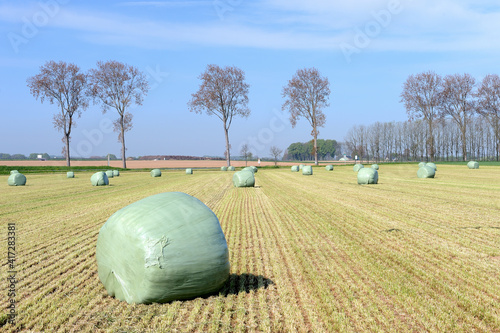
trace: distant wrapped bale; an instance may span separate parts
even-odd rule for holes
[[[364,165],[360,164],[355,164],[353,168],[354,173],[355,172],[358,172],[359,170],[364,168]]]
[[[425,166],[418,169],[417,174],[418,178],[434,178],[436,170],[431,167],[427,166]]]
[[[103,284],[108,294],[126,302],[143,304],[154,303],[161,303],[177,300],[189,299],[213,293],[220,289],[228,279],[230,272],[229,254],[226,240],[217,217],[206,205],[196,198],[182,192],[169,192],[151,196],[133,203],[115,212],[99,230],[96,248],[96,257],[99,279]]]
[[[250,167],[246,167],[241,170],[242,171],[248,171],[254,173],[255,173],[254,169],[253,168],[249,166]]]
[[[225,166],[222,166],[221,169],[221,171],[226,171],[229,169]]]
[[[378,182],[378,172],[376,169],[372,168],[361,168],[357,174],[357,178],[358,184],[362,185],[369,184],[377,184]]]
[[[429,162],[425,164],[427,165],[426,166],[430,167],[434,169],[434,171],[437,171],[437,167],[435,163]]]
[[[67,174],[67,178],[74,178],[75,176],[73,171],[68,171]]]
[[[252,167],[253,172],[256,173],[258,172],[258,168],[255,166],[250,166],[251,169]]]
[[[113,170],[108,170],[105,172],[108,178],[112,178],[114,177],[114,173]]]
[[[420,162],[418,165],[419,168],[426,166],[426,163],[424,162]]]
[[[119,170],[113,170],[113,177],[117,177],[120,176]]]
[[[193,174],[193,172],[192,168],[187,168],[186,170],[186,174]]]
[[[300,170],[302,170],[302,169],[305,165],[304,164],[300,164],[299,167]]]
[[[12,170],[11,169],[10,174],[19,173],[18,170]]]
[[[302,174],[305,175],[313,175],[313,171],[312,166],[308,165],[304,165],[302,169]]]
[[[300,169],[298,165],[295,165],[291,167],[291,171],[294,172],[298,172]]]
[[[151,175],[151,177],[161,177],[162,174],[160,169],[152,169],[150,173]]]
[[[469,161],[467,165],[469,169],[479,169],[479,163],[476,161]]]
[[[26,177],[22,174],[18,172],[16,173],[12,173],[8,178],[7,182],[9,186],[24,186],[26,183]]]
[[[236,187],[254,187],[255,183],[255,180],[254,173],[250,171],[246,170],[242,170],[242,171],[235,172],[233,176],[233,185]]]
[[[101,171],[101,172],[94,173],[91,177],[91,182],[93,186],[104,186],[109,185],[109,180],[106,173]]]
[[[235,167],[233,166],[229,166],[228,169],[228,171],[235,171]]]
[[[371,167],[372,169],[379,170],[379,165],[377,164],[372,164]]]
[[[333,171],[334,168],[333,165],[329,164],[331,165],[326,165],[325,168],[327,171]]]

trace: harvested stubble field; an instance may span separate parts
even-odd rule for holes
[[[0,186],[0,219],[2,223],[2,279],[5,283],[7,222],[15,222],[17,230],[17,325],[4,324],[1,331],[148,332],[227,332],[231,331],[304,332],[423,332],[500,332],[500,167],[486,167],[470,171],[466,166],[439,166],[436,179],[417,179],[415,165],[381,165],[379,185],[359,186],[351,166],[337,167],[331,172],[315,167],[313,176],[303,176],[286,169],[258,171],[255,188],[232,188],[232,172],[196,171],[188,176],[183,171],[165,172],[161,178],[153,178],[142,172],[124,172],[107,187],[91,187],[88,173],[77,173],[75,179],[67,179],[65,174],[30,175],[26,187],[8,187],[4,176]],[[165,304],[131,305],[108,296],[98,278],[95,257],[95,246],[99,229],[111,214],[122,207],[145,197],[167,191],[182,191],[194,196],[206,203],[219,217],[230,250],[231,276],[225,287],[216,295]],[[4,314],[7,303],[5,287],[1,304]]]

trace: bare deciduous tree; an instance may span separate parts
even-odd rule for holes
[[[435,148],[433,128],[435,121],[439,117],[438,109],[440,102],[440,89],[442,80],[441,76],[431,71],[414,75],[410,75],[403,86],[403,91],[401,94],[401,100],[404,104],[410,121],[416,119],[423,118],[427,124],[429,132],[427,140],[427,150],[430,155],[430,160],[434,161]]]
[[[284,151],[276,146],[272,146],[270,149],[270,152],[271,154],[274,158],[275,166],[277,166],[277,160],[281,155],[283,152]]]
[[[123,168],[126,168],[126,151],[124,134],[132,128],[132,114],[126,111],[133,104],[142,105],[143,99],[149,89],[149,85],[145,74],[134,67],[117,61],[109,61],[105,62],[99,61],[97,64],[97,69],[91,69],[89,75],[89,95],[93,98],[95,102],[101,104],[103,113],[112,108],[118,112],[119,117],[114,123],[114,130],[119,133],[118,139],[122,144],[122,156]]]
[[[223,123],[226,145],[226,156],[227,166],[230,166],[230,151],[229,136],[228,132],[234,116],[248,117],[251,112],[248,107],[248,92],[249,86],[245,81],[245,75],[242,70],[234,66],[222,68],[216,65],[210,64],[206,69],[199,77],[202,82],[197,92],[193,94],[188,106],[191,112],[200,113],[204,111],[210,116],[215,114]]]
[[[46,98],[52,104],[57,104],[60,109],[59,113],[54,114],[53,121],[54,127],[64,133],[63,142],[65,146],[65,156],[67,166],[70,166],[70,139],[72,128],[76,127],[74,116],[80,117],[82,110],[86,109],[88,105],[88,99],[85,94],[87,79],[86,75],[80,72],[79,67],[72,63],[49,61],[40,67],[40,73],[27,79],[27,83],[31,93],[36,99],[40,98],[42,104]]]
[[[316,68],[311,68],[307,69],[299,69],[289,82],[283,89],[282,93],[282,97],[286,99],[281,109],[290,111],[290,121],[293,127],[295,127],[298,119],[302,117],[306,118],[312,127],[311,135],[314,137],[314,147],[315,165],[318,165],[317,142],[317,137],[319,133],[318,128],[324,126],[326,118],[322,110],[329,106],[328,100],[330,93],[329,83],[328,78],[322,77]]]
[[[490,123],[493,128],[496,141],[496,160],[499,161],[500,141],[500,77],[496,74],[490,74],[485,77],[481,83],[477,91],[478,103],[478,113],[486,117],[486,118]]]
[[[457,124],[461,132],[462,150],[462,157],[464,161],[467,159],[467,130],[470,117],[476,112],[476,105],[474,89],[476,85],[476,79],[467,73],[462,75],[460,74],[447,75],[444,79],[442,85],[442,101],[440,105],[440,111],[442,115],[449,115]]]
[[[251,154],[249,150],[248,143],[247,145],[246,143],[241,146],[240,153],[245,159],[245,166],[247,166],[247,161],[248,159]]]

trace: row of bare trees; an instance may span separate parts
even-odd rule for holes
[[[348,131],[343,144],[343,153],[357,155],[360,159],[376,161],[430,161],[432,151],[434,161],[458,161],[464,159],[462,141],[463,143],[462,131],[457,122],[449,118],[439,118],[433,125],[432,137],[433,149],[429,144],[431,135],[428,124],[425,120],[419,119],[414,121],[375,123],[368,126],[358,125],[351,127]],[[499,160],[497,130],[485,116],[477,115],[468,119],[467,126],[468,130],[465,139],[466,159],[487,160]]]
[[[127,111],[132,104],[141,105],[144,97],[147,93],[149,88],[146,76],[135,67],[116,61],[98,62],[97,67],[85,73],[75,64],[63,62],[47,61],[40,69],[40,73],[27,79],[27,84],[32,95],[43,103],[46,99],[51,104],[56,104],[59,108],[59,112],[55,113],[53,119],[54,126],[57,130],[62,131],[64,135],[62,140],[65,146],[66,165],[70,167],[70,142],[72,130],[76,125],[76,120],[89,105],[89,101],[93,100],[95,104],[101,104],[103,114],[110,109],[115,109],[119,116],[114,123],[114,130],[119,133],[118,139],[122,144],[122,156],[123,168],[126,168],[125,145],[125,132],[132,128],[132,114]]]
[[[410,75],[404,84],[401,96],[401,101],[405,106],[410,121],[421,119],[426,123],[428,133],[426,137],[425,148],[430,160],[434,161],[437,150],[435,129],[440,121],[446,118],[452,120],[460,132],[461,156],[463,160],[467,159],[469,133],[473,130],[472,124],[478,122],[473,119],[475,115],[479,115],[491,125],[495,136],[496,152],[497,157],[500,143],[500,77],[495,74],[487,75],[481,82],[477,82],[475,78],[469,74],[453,74],[442,77],[434,72],[430,71],[414,75]]]

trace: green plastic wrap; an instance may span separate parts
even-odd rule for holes
[[[433,168],[435,172],[436,170],[437,172],[437,167],[435,163],[429,162],[425,164],[427,165],[425,166]]]
[[[67,174],[67,178],[74,178],[75,176],[73,171],[68,171]]]
[[[119,170],[113,170],[113,177],[117,177],[120,176]]]
[[[435,172],[436,172],[434,168],[427,166],[425,166],[418,169],[417,174],[418,178],[434,178],[435,176]]]
[[[161,177],[162,174],[160,169],[155,169],[151,170],[150,175],[151,173],[151,177]]]
[[[13,173],[9,176],[7,181],[8,185],[13,186],[24,186],[26,183],[26,178],[23,174],[16,172],[18,173]]]
[[[250,168],[254,171],[252,172],[257,173],[258,172],[258,168],[255,166],[250,166]]]
[[[248,171],[254,173],[255,173],[254,168],[253,168],[250,166],[244,168],[240,171]]]
[[[378,182],[378,172],[376,169],[372,168],[362,168],[358,171],[357,176],[357,178],[358,184],[362,185],[371,184],[377,184]]]
[[[357,172],[361,169],[364,168],[364,165],[360,164],[355,164],[353,167],[353,171],[356,172]]]
[[[298,165],[295,165],[291,167],[291,171],[294,172],[299,172],[300,169]]]
[[[420,162],[418,165],[419,168],[426,166],[426,163],[424,162]]]
[[[109,185],[109,180],[106,174],[106,173],[101,171],[101,172],[94,173],[91,177],[91,182],[93,186],[104,186]]]
[[[169,192],[151,196],[131,204],[114,213],[100,229],[97,241],[96,254],[99,278],[110,295],[130,303],[160,303],[197,297],[215,292],[221,288],[229,277],[230,269],[228,246],[217,216],[204,204],[196,198],[182,192]]]
[[[108,178],[112,178],[114,177],[114,173],[113,170],[108,170],[105,172]]]
[[[229,166],[228,169],[228,171],[235,171],[235,167],[233,166]]]
[[[10,174],[19,173],[18,170],[12,170],[11,169]]]
[[[377,164],[372,164],[371,167],[372,168],[376,170],[379,170],[379,165]]]
[[[334,169],[333,165],[329,164],[331,165],[326,165],[325,168],[327,171],[333,171]]]
[[[467,165],[469,169],[479,169],[479,163],[476,161],[469,161]]]
[[[255,183],[255,180],[254,173],[248,170],[240,170],[242,171],[235,172],[232,179],[233,181],[233,185],[236,187],[254,187]]]
[[[300,164],[299,166],[299,170],[303,170],[302,169],[305,165],[304,164]]]
[[[312,166],[308,165],[304,165],[302,169],[302,175],[313,175],[313,171]]]
[[[228,170],[227,166],[222,166],[221,169],[221,171],[227,171]]]
[[[193,172],[192,168],[187,168],[185,172],[187,173],[185,174],[193,174]]]

